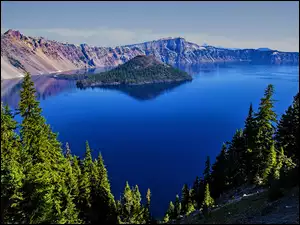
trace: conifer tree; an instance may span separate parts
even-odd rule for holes
[[[29,73],[26,73],[22,84],[21,99],[19,105],[19,110],[20,114],[23,118],[21,125],[20,134],[23,152],[22,157],[24,168],[24,174],[25,176],[23,189],[24,193],[24,201],[22,201],[22,207],[26,216],[25,223],[58,223],[62,221],[69,223],[75,222],[77,215],[69,215],[70,212],[74,213],[75,211],[70,192],[66,188],[67,177],[66,174],[67,165],[62,152],[61,146],[57,139],[57,135],[51,131],[50,126],[46,124],[44,119],[41,114],[41,109],[38,102],[35,98],[35,89]]]
[[[122,206],[122,210],[121,221],[124,222],[130,222],[130,221],[132,214],[134,201],[133,198],[133,194],[131,189],[127,181],[126,180],[125,188],[123,194],[122,201],[121,199]]]
[[[244,138],[242,129],[236,131],[229,145],[228,150],[228,161],[229,163],[227,165],[229,184],[232,187],[236,187],[242,184],[246,181],[246,170],[247,155],[244,143]]]
[[[227,188],[228,177],[227,176],[227,172],[226,172],[228,167],[227,162],[228,164],[227,157],[227,147],[225,143],[223,143],[221,152],[220,153],[216,158],[216,160],[214,164],[212,166],[212,172],[211,176],[212,180],[211,182],[212,186],[211,193],[214,198],[218,198],[222,192],[224,192]]]
[[[200,180],[198,176],[197,176],[193,184],[192,189],[193,191],[191,193],[191,198],[194,203],[195,203],[195,207],[198,209],[199,209],[200,197]]]
[[[287,157],[291,157],[294,162],[299,165],[299,159],[300,137],[299,128],[300,130],[299,121],[299,93],[297,93],[291,106],[289,106],[285,113],[282,116],[277,127],[276,135],[276,139],[277,143],[276,144],[277,148],[283,147],[287,156]]]
[[[22,212],[21,203],[23,199],[23,195],[22,191],[24,175],[23,172],[23,167],[21,159],[21,147],[19,137],[15,132],[16,127],[17,123],[13,118],[12,114],[8,107],[9,106],[3,106],[1,102],[1,223],[7,224],[8,223],[16,223],[24,221],[24,213]]]
[[[176,219],[176,217],[177,217],[175,213],[175,209],[174,205],[172,201],[170,201],[168,209],[165,215],[163,220],[165,223],[169,222],[170,218],[172,221],[172,219]]]
[[[266,162],[262,178],[263,179],[263,183],[266,184],[268,183],[270,179],[274,178],[274,171],[276,164],[276,153],[275,149],[274,144],[272,144],[267,157],[267,162]]]
[[[207,184],[206,183],[204,196],[203,209],[206,214],[207,210],[208,210],[213,206],[214,202],[213,198],[210,195],[209,184]]]
[[[181,203],[179,199],[179,197],[177,194],[176,197],[174,207],[174,218],[176,218],[181,215],[182,208]]]
[[[93,170],[91,176],[91,197],[92,213],[91,211],[92,216],[91,223],[95,223],[116,224],[118,222],[118,218],[116,204],[113,196],[111,192],[111,189],[107,173],[102,156],[100,152],[97,159],[93,164]],[[101,214],[96,212],[101,211]]]
[[[182,209],[181,207],[182,214],[186,214],[187,212],[188,206],[189,200],[190,202],[189,190],[187,184],[184,184],[184,185],[182,189],[182,196],[181,205]]]
[[[151,192],[149,188],[147,189],[146,198],[146,203],[144,217],[146,218],[144,219],[148,225],[150,223],[152,219],[150,207],[151,199]]]
[[[210,162],[210,158],[208,155],[205,163],[205,167],[203,175],[204,177],[204,181],[206,184],[210,182],[211,168]]]
[[[248,115],[246,119],[244,128],[243,132],[245,143],[245,157],[244,161],[245,165],[245,172],[247,177],[247,181],[250,182],[253,180],[252,165],[255,163],[251,160],[253,159],[252,153],[253,155],[253,150],[255,146],[255,140],[257,127],[256,126],[256,121],[254,117],[254,113],[252,105],[252,103],[251,102],[249,109]]]
[[[258,112],[255,116],[255,120],[257,125],[255,140],[254,148],[252,154],[252,160],[254,167],[252,172],[255,176],[256,183],[260,183],[263,178],[265,171],[264,171],[268,166],[266,165],[267,159],[269,156],[270,150],[273,143],[273,137],[275,130],[274,124],[276,121],[276,114],[273,110],[274,104],[273,96],[274,88],[272,84],[269,84],[265,91],[264,95],[261,99]]]

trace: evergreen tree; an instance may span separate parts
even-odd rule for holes
[[[206,183],[204,196],[203,209],[206,214],[207,210],[208,210],[213,206],[214,202],[213,198],[210,196],[209,185],[208,183],[207,185]]]
[[[8,107],[1,104],[1,224],[16,223],[24,221],[24,213],[22,212],[21,203],[23,199],[23,195],[22,191],[24,175],[23,172],[23,167],[21,159],[21,148],[19,136],[15,132],[17,124],[14,120],[11,112]]]
[[[168,210],[167,211],[165,215],[163,220],[165,223],[169,222],[170,218],[172,221],[172,219],[176,219],[177,215],[176,217],[175,209],[174,205],[172,201],[170,201]]]
[[[195,208],[199,209],[200,197],[200,180],[198,176],[197,176],[194,182],[192,187],[191,198],[192,200],[195,204]]]
[[[35,89],[29,73],[26,73],[22,84],[21,97],[19,105],[19,110],[20,114],[23,118],[21,125],[20,134],[22,146],[22,160],[24,167],[24,173],[25,177],[23,186],[24,200],[22,203],[22,207],[26,216],[24,223],[58,223],[62,221],[69,223],[78,222],[73,203],[70,191],[66,187],[67,178],[66,174],[67,166],[66,162],[64,158],[60,144],[57,139],[57,135],[51,131],[50,126],[45,123],[45,119],[41,115],[41,109],[38,102],[35,98]],[[73,215],[67,214],[72,213]]]
[[[267,158],[267,163],[266,161],[264,172],[262,177],[263,181],[264,184],[268,184],[267,183],[270,179],[274,177],[274,171],[276,164],[276,153],[275,149],[274,144],[273,144],[270,149],[269,154]]]
[[[264,96],[261,100],[259,107],[258,113],[256,113],[255,118],[257,126],[255,140],[254,148],[252,154],[252,160],[254,167],[252,169],[252,173],[255,174],[255,182],[260,183],[263,179],[264,170],[268,167],[266,162],[270,152],[271,147],[273,144],[273,137],[275,130],[274,124],[276,121],[276,114],[273,110],[274,105],[274,101],[272,98],[274,91],[273,85],[269,84],[265,91]]]
[[[285,149],[285,153],[287,157],[291,157],[294,162],[299,165],[299,157],[300,139],[299,128],[300,130],[299,123],[299,93],[297,93],[297,94],[294,98],[293,105],[289,106],[285,113],[282,116],[280,120],[277,128],[276,135],[277,146],[278,148],[282,147]]]
[[[188,204],[190,200],[189,192],[189,188],[188,188],[187,184],[184,184],[183,188],[182,189],[182,193],[181,208],[182,206],[181,210],[182,214],[186,214],[187,213],[188,205]]]
[[[118,218],[116,204],[113,196],[111,192],[111,189],[107,173],[102,156],[100,152],[97,159],[93,164],[93,171],[91,177],[91,201],[92,209],[91,213],[92,217],[91,222],[96,223],[114,224],[118,223]],[[100,209],[101,213],[97,213]]]
[[[212,180],[211,182],[212,186],[211,193],[214,198],[218,198],[222,192],[224,192],[227,188],[228,177],[227,176],[227,172],[226,172],[228,167],[227,162],[228,164],[227,157],[227,147],[225,143],[223,143],[221,152],[220,153],[216,158],[216,160],[214,164],[212,166],[212,171],[211,176]]]
[[[274,179],[278,180],[279,178],[280,180],[280,172],[283,165],[284,159],[285,157],[283,148],[282,147],[280,151],[277,155],[276,165],[274,171]]]
[[[150,223],[152,219],[150,207],[151,199],[151,192],[149,188],[147,189],[146,198],[146,204],[144,216],[146,218],[144,219],[148,225]]]
[[[133,210],[134,199],[132,191],[127,181],[126,180],[125,188],[123,194],[122,201],[121,199],[122,206],[122,210],[121,221],[124,222],[130,223],[132,221],[130,220],[132,216]]]
[[[247,181],[250,182],[253,180],[252,165],[255,163],[251,160],[253,159],[252,153],[255,146],[255,140],[257,127],[256,126],[256,121],[254,117],[253,107],[251,102],[249,109],[248,115],[246,119],[244,129],[243,131],[245,143],[245,157],[244,161],[245,165],[245,172],[247,176]]]
[[[246,170],[247,162],[247,155],[244,143],[244,138],[242,129],[236,131],[229,145],[228,150],[228,162],[227,167],[228,179],[230,187],[236,187],[246,182],[246,178],[247,178],[246,174],[247,168]]]
[[[208,155],[205,163],[205,167],[203,175],[204,177],[204,181],[206,184],[210,182],[211,168],[210,162],[210,158]]]
[[[179,197],[177,194],[176,197],[174,207],[174,219],[179,218],[177,217],[181,215],[182,208],[181,203],[179,199]]]

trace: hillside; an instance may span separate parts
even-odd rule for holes
[[[77,86],[82,88],[83,87],[95,86],[110,85],[118,85],[122,84],[131,85],[137,85],[153,83],[166,83],[184,81],[192,80],[192,77],[187,73],[174,68],[171,66],[166,64],[159,61],[153,56],[142,56],[136,56],[136,57],[121,65],[109,71],[96,74],[90,74],[84,79],[77,81]]]
[[[262,51],[255,49],[233,49],[219,48],[207,45],[201,46],[187,41],[182,37],[160,39],[143,43],[114,47],[100,47],[90,46],[86,44],[77,45],[48,40],[42,37],[29,37],[22,34],[19,31],[9,30],[1,36],[1,79],[6,79],[19,77],[23,75],[25,70],[33,74],[47,74],[59,71],[64,71],[95,67],[105,67],[116,66],[124,63],[138,55],[152,55],[158,60],[172,65],[176,63],[180,65],[219,62],[249,62],[257,64],[299,64],[299,52],[281,52],[276,50]]]
[[[258,193],[254,193],[242,196],[236,201],[230,202],[212,211],[210,216],[205,218],[198,210],[180,220],[169,222],[173,224],[267,224],[299,224],[299,186],[285,190],[285,195],[281,198],[275,201],[268,201],[268,194],[266,190]]]

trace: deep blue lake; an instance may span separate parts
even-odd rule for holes
[[[55,132],[59,132],[59,138],[62,143],[69,142],[72,152],[80,156],[84,155],[85,143],[87,139],[96,156],[100,150],[106,163],[114,197],[118,200],[125,185],[127,179],[132,186],[138,184],[143,198],[148,187],[152,190],[152,211],[155,216],[161,217],[167,209],[169,201],[175,199],[175,195],[180,192],[184,183],[191,185],[197,175],[202,175],[205,159],[208,154],[213,162],[220,150],[223,142],[230,140],[236,129],[242,128],[247,115],[250,102],[252,102],[255,112],[267,85],[271,82],[275,87],[275,107],[278,117],[283,113],[292,102],[294,96],[299,90],[299,66],[236,65],[226,65],[228,66],[190,67],[183,68],[194,76],[193,81],[184,84],[152,85],[129,87],[120,87],[113,89],[98,88],[81,90],[77,89],[74,81],[59,80],[48,77],[34,77],[44,116]],[[1,99],[14,108],[19,101],[20,80],[6,80],[1,82]]]

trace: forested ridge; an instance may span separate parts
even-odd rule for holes
[[[116,199],[112,194],[107,170],[100,152],[96,159],[92,159],[92,150],[86,141],[85,155],[82,160],[72,153],[68,143],[63,147],[41,113],[42,109],[36,99],[34,86],[29,73],[26,73],[20,94],[21,98],[17,112],[22,118],[22,123],[17,123],[9,107],[1,104],[1,223],[31,223],[83,223],[118,224],[122,223],[149,224],[167,222],[182,215],[187,215],[196,209],[200,209],[206,215],[214,207],[215,201],[222,193],[245,184],[252,184],[269,188],[269,199],[277,199],[282,193],[282,188],[298,185],[299,149],[299,93],[295,96],[292,104],[281,117],[278,122],[274,107],[273,97],[274,89],[273,85],[268,85],[262,98],[256,113],[250,104],[248,115],[243,129],[237,130],[231,141],[224,143],[218,156],[212,166],[208,156],[202,176],[197,176],[191,188],[185,183],[181,192],[181,196],[177,195],[174,202],[171,201],[162,222],[152,217],[150,208],[151,202],[151,193],[150,188],[142,198],[138,185],[130,186],[127,181],[120,199]],[[143,197],[145,204],[140,203]]]
[[[117,67],[111,70],[106,72],[102,72],[98,74],[91,74],[86,76],[85,79],[79,80],[77,82],[77,87],[86,87],[96,85],[126,84],[129,85],[135,84],[160,83],[166,82],[181,81],[192,80],[192,77],[187,73],[171,66],[160,62],[155,59],[154,56],[146,56],[140,55],[130,60],[124,64]]]

